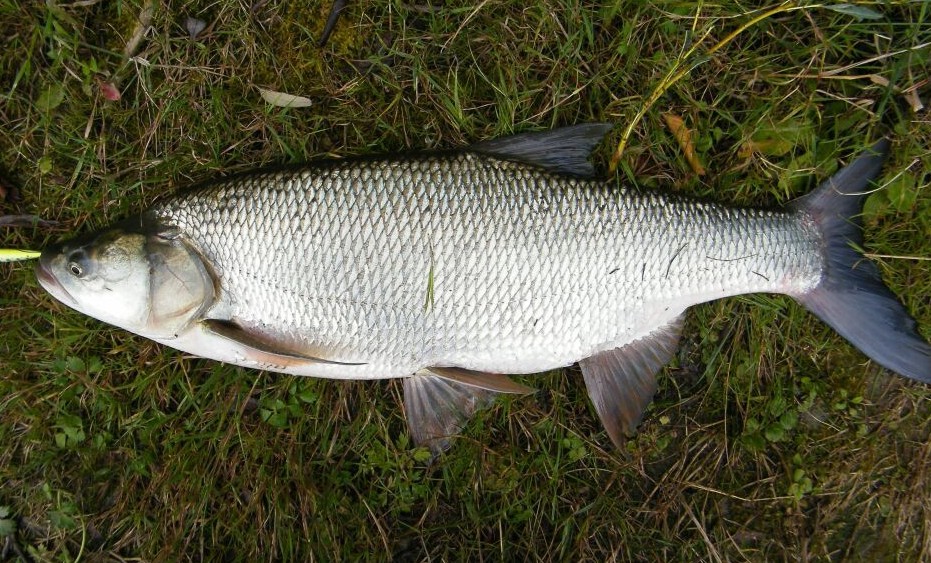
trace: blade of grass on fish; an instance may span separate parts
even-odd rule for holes
[[[13,249],[0,249],[0,262],[12,262],[29,260],[38,258],[41,254],[41,252],[29,250]]]
[[[423,309],[425,313],[432,310],[434,302],[434,260],[433,251],[431,247],[430,260],[430,265],[428,275],[427,286],[425,300]]]

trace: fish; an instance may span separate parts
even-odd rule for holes
[[[627,188],[597,174],[588,157],[613,126],[605,123],[589,123],[479,142],[463,149],[325,160],[219,178],[178,191],[108,228],[47,247],[35,267],[39,284],[62,303],[87,315],[187,353],[240,366],[301,376],[351,380],[403,379],[404,409],[412,439],[440,453],[475,413],[503,393],[529,393],[534,390],[509,376],[544,372],[578,364],[591,401],[611,441],[620,448],[633,435],[657,389],[657,375],[677,350],[686,310],[693,305],[733,295],[762,292],[790,295],[879,365],[908,378],[931,384],[931,348],[900,301],[883,283],[876,265],[861,255],[862,229],[858,216],[871,182],[880,174],[891,142],[881,139],[811,192],[780,209],[737,208],[682,196]]]

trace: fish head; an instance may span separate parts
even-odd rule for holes
[[[216,289],[215,277],[200,254],[177,233],[167,228],[147,232],[136,225],[126,224],[54,245],[43,250],[36,267],[37,278],[41,286],[59,301],[89,316],[150,338],[170,339],[199,318],[200,314],[215,301]]]

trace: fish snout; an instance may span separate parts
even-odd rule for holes
[[[61,245],[54,245],[43,250],[35,267],[35,272],[39,283],[47,292],[60,301],[70,306],[74,306],[75,301],[68,291],[64,287],[54,273],[54,262],[57,257],[61,256]]]

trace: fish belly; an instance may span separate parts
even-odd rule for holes
[[[602,351],[629,343],[672,321],[693,304],[730,295],[760,291],[801,294],[818,284],[823,261],[816,229],[794,214],[729,208],[619,189],[614,183],[573,178],[469,152],[406,160],[337,162],[305,169],[253,175],[178,195],[153,210],[161,221],[176,225],[214,267],[223,292],[213,312],[281,341],[293,349],[327,350],[327,358],[362,366],[317,365],[288,372],[306,375],[363,379],[407,376],[428,366],[451,366],[502,373],[532,373],[565,366]]]

